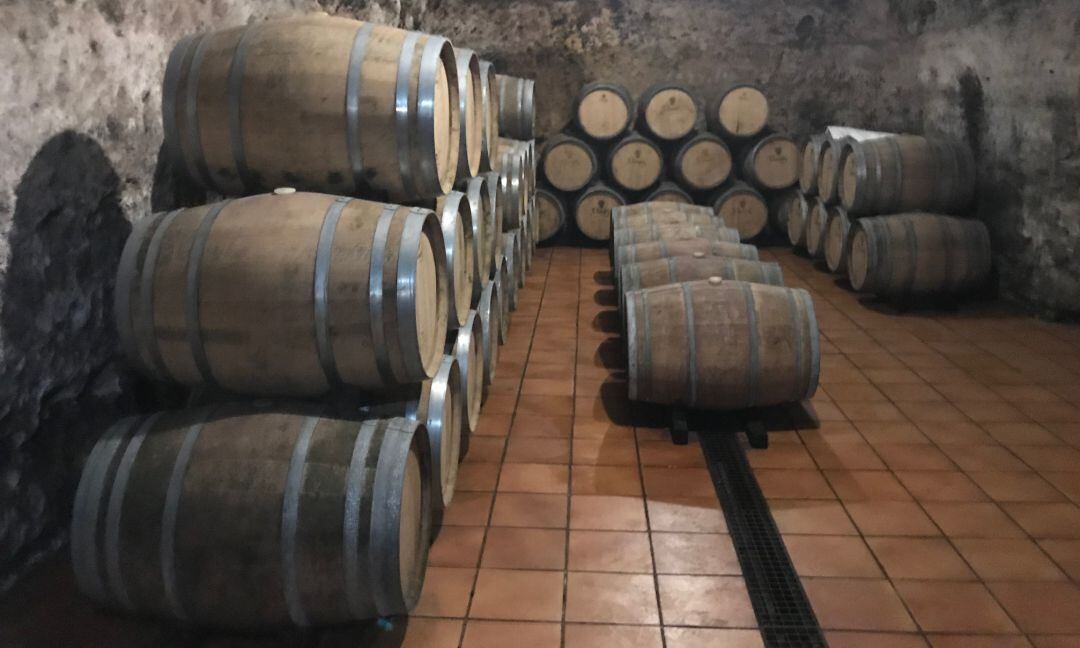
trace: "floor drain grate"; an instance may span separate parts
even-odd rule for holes
[[[765,645],[770,648],[823,648],[827,646],[816,617],[788,554],[786,548],[738,438],[739,427],[725,427],[720,430],[700,434],[699,438],[742,570],[743,575]]]

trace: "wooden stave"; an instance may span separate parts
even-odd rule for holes
[[[348,195],[372,195],[402,202],[437,196],[451,189],[455,180],[459,133],[456,60],[452,44],[445,38],[344,18],[316,14],[308,16],[284,17],[244,26],[203,33],[180,41],[170,54],[162,89],[165,147],[177,168],[197,184],[224,195],[243,195],[262,192],[281,185]],[[337,137],[347,148],[335,152],[339,165],[326,165],[326,177],[303,177],[296,169],[319,168],[331,157],[326,151],[310,152],[313,159],[305,162],[299,151],[290,151],[284,163],[276,159],[265,168],[257,162],[251,164],[251,144],[271,140],[280,150],[283,132],[245,134],[240,90],[248,86],[270,92],[285,84],[248,79],[252,66],[246,63],[246,52],[263,44],[257,38],[277,30],[292,34],[307,27],[321,35],[306,42],[326,43],[333,30],[355,29],[346,51],[311,58],[327,66],[347,62],[343,77],[346,132]],[[440,61],[447,78],[448,120],[447,167],[440,171],[435,136],[435,85]],[[399,47],[395,80],[391,83],[362,76],[371,42]],[[370,102],[348,100],[350,90],[360,93],[374,82],[393,85],[392,110],[366,115],[361,108]],[[225,98],[209,95],[227,105],[228,119],[200,119],[199,114],[208,108],[201,100],[208,82]],[[371,130],[396,132],[393,155],[379,149],[363,129],[363,125],[384,124]],[[201,126],[226,123],[228,146],[208,148]],[[206,76],[205,53],[222,50],[230,52],[227,59],[210,61],[209,67],[217,76]],[[282,105],[272,97],[262,97],[253,104]],[[302,134],[310,140],[310,129],[296,128],[284,132]],[[193,73],[199,90],[191,90],[187,85]],[[280,169],[286,162],[299,165],[287,171]],[[423,142],[412,134],[423,133]],[[210,154],[220,165],[207,160]],[[409,142],[402,150],[401,140]]]
[[[817,198],[823,201],[826,205],[835,203],[837,199],[837,182],[839,159],[843,142],[835,142],[827,139],[822,145],[818,173],[818,183]]]
[[[484,352],[484,382],[483,399],[485,402],[490,392],[490,386],[497,375],[498,358],[500,345],[498,340],[500,327],[501,309],[499,305],[498,286],[493,279],[486,280],[477,311],[480,317],[483,335],[482,348]]]
[[[672,174],[682,186],[687,187],[695,191],[711,191],[721,186],[730,179],[734,170],[734,158],[730,148],[724,140],[710,132],[699,132],[680,146],[674,156],[671,164]],[[727,152],[728,160],[728,171],[719,181],[704,186],[691,180],[684,171],[684,162],[691,149],[704,143],[709,143],[720,146]]]
[[[490,278],[497,270],[498,249],[501,249],[503,234],[503,202],[509,200],[505,194],[506,187],[500,172],[495,171],[485,174],[488,180],[489,199],[492,207],[488,230],[491,234],[491,265],[486,274]]]
[[[619,280],[621,268],[625,264],[644,262],[676,256],[692,256],[699,253],[709,256],[717,256],[756,261],[760,260],[758,247],[750,245],[699,238],[670,241],[654,241],[620,247],[614,251],[613,258],[614,278]]]
[[[498,92],[493,63],[480,58],[479,65],[481,80],[483,110],[486,116],[483,132],[483,139],[484,143],[481,149],[481,172],[489,172],[494,170],[496,149],[499,136],[499,122]]]
[[[550,240],[558,236],[565,229],[567,217],[565,208],[561,199],[555,193],[543,189],[538,189],[535,195],[536,201],[538,206],[537,211],[537,225],[538,233],[537,242],[542,243]],[[539,206],[542,201],[555,206],[556,220],[556,225],[553,227],[545,227],[545,219],[540,218],[540,214],[545,213]]]
[[[638,114],[636,120],[642,130],[650,136],[661,141],[677,141],[691,133],[700,120],[700,107],[696,98],[685,85],[672,81],[661,81],[647,88],[637,102]],[[648,122],[647,117],[650,102],[658,94],[668,90],[681,92],[687,96],[695,106],[695,118],[684,132],[672,135],[664,135],[656,132]]]
[[[800,176],[798,185],[803,195],[810,197],[817,194],[818,186],[819,166],[821,162],[822,147],[828,137],[823,134],[815,134],[808,139],[804,146],[801,161]]]
[[[535,137],[534,80],[499,74],[496,74],[499,102],[499,134],[520,140],[528,140]]]
[[[521,230],[511,230],[504,239],[503,255],[505,260],[509,283],[503,285],[512,287],[505,292],[508,297],[508,307],[510,311],[517,311],[517,290],[523,283],[524,272],[522,267],[521,236]]]
[[[718,256],[710,256],[700,252],[687,256],[674,256],[663,259],[620,265],[617,285],[621,311],[625,311],[625,296],[627,292],[686,282],[719,277],[724,280],[780,286],[785,284],[780,264],[773,262],[751,261]]]
[[[811,258],[822,259],[824,254],[824,226],[828,213],[828,208],[825,202],[819,197],[813,200],[807,213],[806,232],[806,251]]]
[[[663,240],[667,241],[682,240],[693,238],[708,238],[714,240],[735,243],[741,242],[738,231],[731,228],[720,226],[705,227],[698,225],[662,225],[652,226],[644,229],[622,230],[615,232],[612,238],[612,248],[616,249],[625,245],[642,242]]]
[[[504,232],[520,226],[527,217],[526,210],[528,206],[527,190],[527,183],[525,175],[524,161],[519,151],[507,151],[500,155],[500,162],[501,184],[503,188],[503,196],[501,202],[503,206],[502,223]]]
[[[683,213],[698,213],[715,216],[712,206],[691,204],[667,203],[662,203],[658,204],[653,201],[646,201],[637,203],[629,204],[614,208],[612,211],[613,217],[621,215],[631,215],[662,212],[668,213],[672,212]]]
[[[509,275],[509,269],[505,255],[500,255],[499,270],[492,280],[496,287],[493,295],[498,298],[497,304],[499,311],[499,319],[498,340],[500,345],[505,345],[508,341],[509,328],[511,316],[510,305],[512,301],[510,293],[515,290],[516,284]]]
[[[665,164],[663,151],[655,142],[648,138],[643,137],[634,131],[630,131],[612,145],[607,155],[605,167],[608,177],[616,188],[630,194],[637,194],[648,190],[660,182],[664,176]],[[625,183],[625,178],[620,180],[617,165],[617,158],[622,150],[629,145],[644,145],[654,153],[657,164],[656,176],[641,186],[630,186]]]
[[[78,588],[98,603],[187,623],[238,630],[263,630],[287,625],[306,626],[346,622],[407,613],[419,599],[431,533],[430,447],[424,425],[402,419],[340,421],[313,415],[266,412],[250,406],[227,405],[126,418],[105,433],[91,451],[77,488],[72,517],[71,552]],[[213,540],[259,520],[257,501],[250,496],[234,499],[213,491],[225,477],[237,483],[249,474],[274,467],[278,473],[261,484],[278,486],[262,508],[266,529],[241,532],[243,560],[232,561],[225,551],[193,553],[184,539]],[[418,462],[421,493],[414,570],[403,579],[399,566],[401,522],[387,524],[401,500],[400,480],[410,453]],[[308,471],[316,471],[321,492],[342,502],[345,510],[337,515],[302,489]],[[264,558],[259,574],[250,574],[247,588],[230,578]],[[312,538],[312,527],[353,528],[362,533],[335,532]],[[209,503],[222,510],[220,516],[191,510],[192,503]],[[263,462],[245,461],[245,450],[267,456]],[[231,470],[209,471],[219,461],[231,465]],[[195,590],[215,578],[223,586]],[[275,500],[296,502],[295,507],[271,504]],[[363,591],[363,585],[379,585],[373,591]],[[156,470],[172,475],[163,480]],[[339,469],[328,473],[327,463]]]
[[[751,186],[742,182],[736,182],[730,186],[723,188],[713,196],[710,202],[715,213],[720,216],[722,221],[727,222],[731,220],[722,215],[723,207],[728,201],[742,196],[746,196],[763,206],[765,216],[759,228],[755,225],[744,232],[739,229],[741,240],[749,240],[763,233],[768,225],[768,205],[763,195]],[[741,223],[728,226],[737,228]]]
[[[593,149],[583,140],[564,134],[560,134],[550,137],[545,144],[541,159],[541,165],[544,170],[544,178],[553,188],[566,192],[572,192],[581,190],[588,186],[597,176],[599,172],[599,162]],[[548,156],[554,149],[561,145],[574,146],[585,152],[591,163],[591,171],[586,179],[582,183],[559,184],[553,181],[546,171],[548,167],[547,162]]]
[[[628,343],[628,390],[630,400],[670,405],[677,404],[698,409],[732,410],[755,406],[776,405],[808,399],[816,392],[820,370],[818,333],[812,300],[806,290],[714,279],[688,282],[625,293],[625,318]],[[772,373],[765,371],[760,354],[782,347],[776,344],[760,345],[760,339],[778,340],[777,332],[761,331],[762,326],[776,328],[785,323],[796,351],[793,357],[765,358],[775,363]],[[653,346],[670,354],[680,354],[695,361],[683,363],[657,380],[653,374]],[[761,394],[761,380],[783,381],[787,377],[793,378],[787,386],[772,385],[775,391],[769,394]],[[747,315],[742,329],[726,326],[740,311]],[[658,329],[672,333],[656,344],[651,343],[650,335]],[[675,312],[683,322],[656,327],[657,318],[670,320]],[[698,323],[715,323],[717,330],[698,335]],[[757,312],[757,306],[765,302],[775,308],[771,315]],[[736,351],[747,348],[747,359],[737,358]],[[726,305],[730,313],[713,312]],[[723,366],[727,359],[734,366]]]
[[[591,197],[598,194],[603,194],[609,197],[615,207],[626,205],[626,200],[619,191],[597,181],[584,190],[575,202],[573,213],[574,219],[579,231],[587,238],[597,241],[607,241],[611,238],[610,221],[610,215],[606,221],[606,227],[600,224],[595,227],[590,223],[588,232],[582,225],[582,207],[584,202]]]
[[[767,96],[760,86],[748,83],[739,83],[728,88],[711,103],[706,113],[708,127],[715,133],[741,142],[759,135],[767,129],[770,113]],[[765,117],[761,128],[755,132],[742,134],[730,132],[721,122],[719,118],[719,110],[724,100],[732,93],[743,88],[749,88],[759,92],[766,98],[766,106]]]
[[[662,181],[654,190],[645,197],[645,202],[661,202],[679,204],[692,205],[694,202],[693,198],[677,184],[669,181]]]
[[[636,113],[633,98],[625,87],[619,84],[608,82],[592,82],[582,87],[575,99],[573,107],[574,116],[573,121],[579,131],[590,138],[599,142],[615,140],[624,134],[633,124]],[[583,101],[589,94],[599,90],[603,90],[611,92],[620,97],[626,106],[627,114],[626,120],[621,129],[616,132],[606,135],[599,135],[589,132],[582,123],[580,109]]]
[[[853,288],[860,292],[871,292],[883,297],[896,298],[948,295],[957,295],[978,289],[988,281],[992,268],[992,251],[988,229],[981,221],[917,212],[885,216],[853,219],[848,239],[848,276]],[[894,270],[903,268],[889,248],[906,247],[905,254],[908,259],[918,259],[920,254],[919,235],[927,239],[930,224],[937,225],[940,231],[939,245],[933,248],[924,243],[921,249],[923,255],[937,253],[938,259],[930,259],[948,267],[961,264],[963,272],[954,273],[947,269],[944,277],[930,285],[916,285],[918,268],[917,263],[911,263],[909,277],[894,277]],[[861,234],[868,238],[866,278],[859,278],[858,260],[853,255],[857,237]],[[906,235],[903,241],[893,241],[886,235],[902,229]],[[887,263],[877,263],[882,259],[888,259]]]
[[[470,435],[475,432],[479,421],[480,409],[483,400],[484,380],[483,330],[479,313],[475,310],[471,310],[464,325],[450,335],[447,345],[447,353],[457,360],[460,382],[462,388],[463,414],[461,442],[461,458],[467,454]]]
[[[464,48],[455,49],[458,86],[459,135],[457,174],[458,179],[475,177],[479,173],[484,124],[483,104],[479,58],[473,50]]]
[[[759,188],[772,191],[787,189],[798,184],[800,180],[798,166],[796,165],[796,171],[791,180],[775,184],[768,184],[758,177],[755,168],[756,161],[766,148],[776,142],[782,141],[798,150],[794,140],[791,136],[779,133],[773,133],[759,140],[742,154],[740,166],[743,178],[750,183]],[[797,153],[795,162],[798,163],[798,155]]]
[[[794,248],[806,248],[806,226],[808,222],[808,218],[810,206],[806,196],[800,192],[793,199],[789,206],[788,223],[788,239]]]
[[[448,325],[451,329],[462,326],[473,303],[473,293],[479,291],[479,276],[477,272],[477,260],[473,235],[473,221],[470,203],[465,194],[459,191],[452,191],[437,200],[436,209],[443,234],[445,256],[447,263],[447,296],[450,303]]]
[[[838,274],[846,274],[848,245],[847,240],[851,224],[849,216],[842,206],[835,205],[828,209],[828,218],[825,225],[823,249],[826,265],[830,272]]]
[[[405,384],[431,376],[437,366],[437,354],[431,353],[424,359],[416,315],[416,275],[408,260],[415,258],[426,240],[434,257],[437,330],[430,334],[443,338],[449,307],[446,301],[446,267],[441,227],[435,214],[428,210],[311,193],[254,196],[178,210],[146,219],[151,227],[136,229],[126,244],[117,273],[116,322],[129,363],[151,377],[192,386],[209,383],[231,392],[295,396],[319,395],[338,385],[379,390],[395,384]],[[209,353],[203,328],[202,277],[206,272],[219,272],[212,263],[207,271],[204,252],[226,219],[246,219],[255,224],[275,210],[299,209],[309,215],[322,214],[317,246],[313,246],[313,273],[322,275],[311,298],[316,331],[313,358],[283,364],[274,371],[257,371],[241,379],[222,379],[215,367],[232,366],[230,362],[211,360],[225,350]],[[343,271],[331,261],[343,253],[335,250],[335,240],[344,229],[341,222],[367,228],[376,221],[370,246],[364,248],[384,261],[370,276],[365,308],[382,314],[384,325],[375,329],[384,341],[366,340],[375,356],[360,363],[376,367],[369,373],[352,362],[344,362],[340,350],[346,342],[333,336],[328,326],[345,315],[330,305],[329,296],[320,301],[317,286],[325,284],[328,296],[332,277]],[[173,254],[177,259],[188,258],[183,267],[174,268],[165,286],[183,285],[185,328],[190,347],[186,353],[161,351],[161,337],[155,335],[160,308],[154,295],[161,280],[158,250],[176,247],[166,237],[190,237],[191,252]],[[404,318],[402,324],[409,335],[403,335],[400,327],[387,329],[385,318],[391,312]],[[178,234],[169,231],[177,221],[188,217],[201,225],[198,232],[192,224]],[[388,246],[392,240],[407,247],[404,255]],[[190,257],[198,252],[199,264],[192,274]],[[191,307],[192,282],[200,288]],[[313,363],[321,367],[321,379],[311,372]],[[353,261],[360,268],[369,268],[366,261]]]
[[[613,232],[625,229],[639,229],[648,228],[654,225],[697,225],[706,227],[715,226],[725,226],[723,220],[709,213],[691,212],[662,212],[658,213],[623,214],[617,215],[613,214]]]
[[[492,203],[493,198],[488,186],[489,174],[483,173],[458,184],[458,190],[464,193],[472,215],[471,226],[473,236],[474,260],[474,278],[471,305],[475,307],[482,289],[482,283],[493,263],[493,236],[490,230],[494,224],[494,217]]]

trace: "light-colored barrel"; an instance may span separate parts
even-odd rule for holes
[[[478,424],[484,389],[484,370],[483,327],[480,315],[474,310],[469,313],[464,325],[448,337],[447,352],[456,359],[459,372],[461,386],[463,418],[463,425],[461,438],[462,456],[466,454],[470,434],[476,430]]]
[[[613,213],[612,218],[613,232],[625,229],[640,229],[649,227],[653,225],[678,225],[682,224],[697,225],[708,227],[724,225],[723,221],[710,212],[692,211],[682,211],[674,209],[666,209],[659,203],[656,209],[647,212],[631,214],[623,213]],[[676,203],[670,207],[680,207]]]
[[[922,213],[855,219],[849,234],[848,275],[854,289],[889,297],[907,297],[933,295],[957,295],[978,289],[988,281],[992,265],[990,238],[986,226],[980,221]]]
[[[726,280],[741,281],[779,286],[784,286],[783,276],[780,266],[774,262],[764,262],[709,255],[701,252],[688,256],[678,256],[644,262],[627,264],[620,266],[619,291],[624,292],[684,282],[706,279],[716,276]]]
[[[483,142],[481,150],[481,172],[494,171],[496,149],[499,136],[499,126],[498,89],[493,66],[491,62],[481,59],[479,63],[479,69],[481,80],[481,91],[482,111],[484,118],[482,134]]]
[[[629,192],[643,191],[659,182],[664,170],[663,154],[659,146],[651,140],[631,132],[613,145],[607,158],[607,170],[610,178],[616,186]]]
[[[627,90],[619,84],[604,82],[595,82],[583,86],[575,101],[574,110],[574,121],[582,133],[595,140],[604,141],[617,138],[630,128],[634,115],[633,99]]]
[[[789,242],[796,248],[806,248],[806,243],[807,227],[811,205],[804,194],[798,192],[789,204],[787,223],[787,230]]]
[[[71,526],[71,556],[79,590],[102,605],[202,626],[247,630],[268,630],[287,625],[319,626],[408,613],[419,599],[426,569],[434,494],[431,480],[432,458],[425,426],[402,418],[350,421],[229,407],[165,412],[119,421],[97,442],[86,461],[75,497]]]
[[[678,224],[674,225],[653,225],[635,229],[623,229],[615,232],[612,239],[613,249],[617,250],[621,246],[650,241],[673,241],[697,238],[703,238],[734,243],[740,242],[740,236],[738,230],[722,226],[712,225],[701,225]]]
[[[527,185],[524,160],[521,154],[516,151],[505,151],[500,156],[499,168],[501,176],[500,181],[502,188],[502,223],[504,231],[519,227],[526,216],[528,190]]]
[[[507,344],[511,312],[510,305],[513,299],[510,293],[516,289],[516,282],[510,277],[508,264],[505,255],[501,253],[498,272],[493,278],[495,289],[492,294],[497,300],[496,306],[499,311],[498,341],[500,345]]]
[[[483,398],[485,402],[489,394],[489,388],[496,375],[499,352],[499,332],[501,328],[501,313],[497,282],[489,279],[485,284],[477,310],[482,326],[482,346],[484,361],[484,383]]]
[[[639,116],[638,121],[642,131],[657,139],[667,141],[679,140],[692,132],[698,121],[699,113],[696,99],[685,86],[674,82],[662,82],[653,85],[644,92],[638,103]]]
[[[818,187],[817,185],[821,160],[822,148],[827,139],[825,134],[817,134],[810,137],[804,145],[802,151],[799,181],[799,187],[803,194],[809,197],[816,195]]]
[[[646,196],[645,202],[662,202],[689,205],[693,204],[693,198],[677,184],[665,181],[660,183],[653,191]]]
[[[762,139],[747,150],[742,159],[742,177],[759,188],[769,190],[782,190],[794,185],[800,180],[800,151],[794,139],[789,136],[781,134],[773,134]]]
[[[452,46],[447,39],[344,18],[314,15],[275,19],[185,38],[174,48],[165,71],[162,106],[166,146],[177,166],[201,185],[227,195],[255,193],[284,185],[345,195],[376,195],[403,202],[439,196],[452,188],[457,171],[460,133],[457,64]]]
[[[474,51],[458,47],[455,51],[458,89],[459,129],[460,133],[458,151],[457,175],[458,179],[475,177],[479,173],[482,148],[484,144],[483,134],[485,114],[483,105],[482,88],[483,78],[480,73],[479,59]]]
[[[724,93],[711,105],[707,115],[710,128],[716,133],[737,139],[747,139],[757,136],[766,128],[769,117],[769,104],[766,96],[760,88],[746,84],[740,84],[731,88]]]
[[[693,191],[710,191],[720,186],[729,179],[733,165],[732,155],[726,143],[717,136],[707,133],[699,133],[680,147],[673,159],[672,174],[681,183]]]
[[[491,247],[491,266],[484,274],[489,277],[497,270],[497,257],[502,245],[503,229],[503,214],[502,203],[508,199],[505,195],[506,188],[502,175],[498,172],[490,172],[485,175],[488,180],[489,199],[492,208],[488,231]]]
[[[531,140],[535,135],[534,80],[504,75],[496,74],[498,93],[499,115],[498,119],[500,135],[520,140]]]
[[[118,270],[115,315],[122,346],[131,363],[152,377],[192,386],[206,383],[234,393],[303,396],[323,394],[335,386],[375,389],[416,382],[433,375],[441,358],[449,311],[443,235],[438,218],[429,210],[309,193],[260,195],[149,216],[127,241]]]
[[[668,241],[661,240],[622,246],[616,249],[613,255],[613,265],[617,279],[619,272],[624,265],[680,256],[694,256],[700,254],[708,256],[725,257],[757,261],[760,255],[756,246],[714,240],[702,238]]]
[[[474,290],[477,295],[480,289],[480,280],[476,265],[477,261],[473,237],[473,218],[470,203],[465,194],[459,191],[452,191],[446,195],[437,199],[436,209],[442,229],[447,270],[447,300],[450,305],[448,323],[449,328],[458,328],[463,324],[472,305]]]
[[[822,145],[818,168],[817,195],[826,205],[835,203],[838,198],[838,189],[837,178],[839,174],[838,167],[841,151],[842,141],[826,140]]]
[[[762,233],[768,224],[768,205],[762,195],[751,186],[740,182],[722,190],[711,201],[715,213],[722,218],[725,224],[737,230],[743,240],[749,240]]]
[[[820,259],[824,258],[825,238],[825,227],[828,216],[828,206],[819,197],[810,201],[810,206],[807,216],[805,243],[808,255],[813,258]]]
[[[838,181],[841,204],[853,214],[868,214],[873,215],[924,210],[937,213],[959,213],[969,206],[974,198],[976,178],[975,165],[970,148],[957,141],[904,135],[862,141],[846,140],[839,162],[840,174]]]
[[[493,234],[492,229],[495,225],[495,218],[492,194],[488,186],[490,175],[486,173],[459,183],[458,190],[464,193],[472,216],[471,220],[475,263],[472,302],[474,306],[479,297],[483,280],[488,275],[493,264]]]
[[[805,290],[725,280],[715,277],[709,279],[628,292],[625,297],[628,349],[628,389],[630,399],[666,405],[676,404],[699,409],[729,410],[796,402],[810,398],[817,389],[819,370],[818,332],[811,297]]]
[[[545,178],[551,186],[561,191],[568,192],[578,191],[590,183],[596,176],[598,169],[598,162],[592,149],[582,140],[566,135],[557,135],[548,139],[542,158],[542,171]]]
[[[626,204],[626,200],[620,193],[601,183],[595,183],[581,194],[574,205],[574,218],[580,232],[588,238],[597,241],[608,241],[611,236],[611,212],[613,208],[622,206]]]
[[[698,213],[715,217],[715,214],[710,206],[702,205],[670,203],[659,203],[651,201],[647,201],[615,207],[611,210],[614,221],[630,216],[645,214],[668,213]]]
[[[554,193],[541,189],[536,192],[536,200],[537,208],[536,212],[538,233],[537,242],[544,242],[552,239],[562,232],[566,223],[566,212],[561,198]]]
[[[509,309],[514,312],[517,308],[517,288],[524,284],[524,273],[522,265],[521,236],[519,230],[513,230],[504,237],[504,255],[511,288],[507,292]]]
[[[828,269],[834,273],[846,273],[848,248],[847,239],[850,228],[850,220],[846,211],[842,206],[835,205],[828,209],[828,217],[825,224],[824,241],[824,256]]]

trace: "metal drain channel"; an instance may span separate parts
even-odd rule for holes
[[[737,434],[742,425],[714,426],[711,431],[699,433],[699,439],[727,524],[741,567],[743,576],[765,646],[769,648],[826,648],[827,644],[812,608],[789,556],[763,494],[753,473]]]

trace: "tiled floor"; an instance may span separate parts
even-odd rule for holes
[[[980,307],[965,307],[954,313],[898,312],[858,298],[803,259],[777,249],[763,254],[782,263],[788,284],[812,290],[822,333],[822,386],[814,402],[823,426],[771,434],[772,448],[749,455],[821,624],[833,646],[1080,646],[1080,364],[1080,328],[1048,324]],[[434,548],[425,593],[409,625],[405,645],[472,648],[482,646],[761,646],[738,563],[698,446],[673,447],[654,410],[627,403],[607,255],[601,250],[541,249],[513,319],[511,335],[444,528]]]

